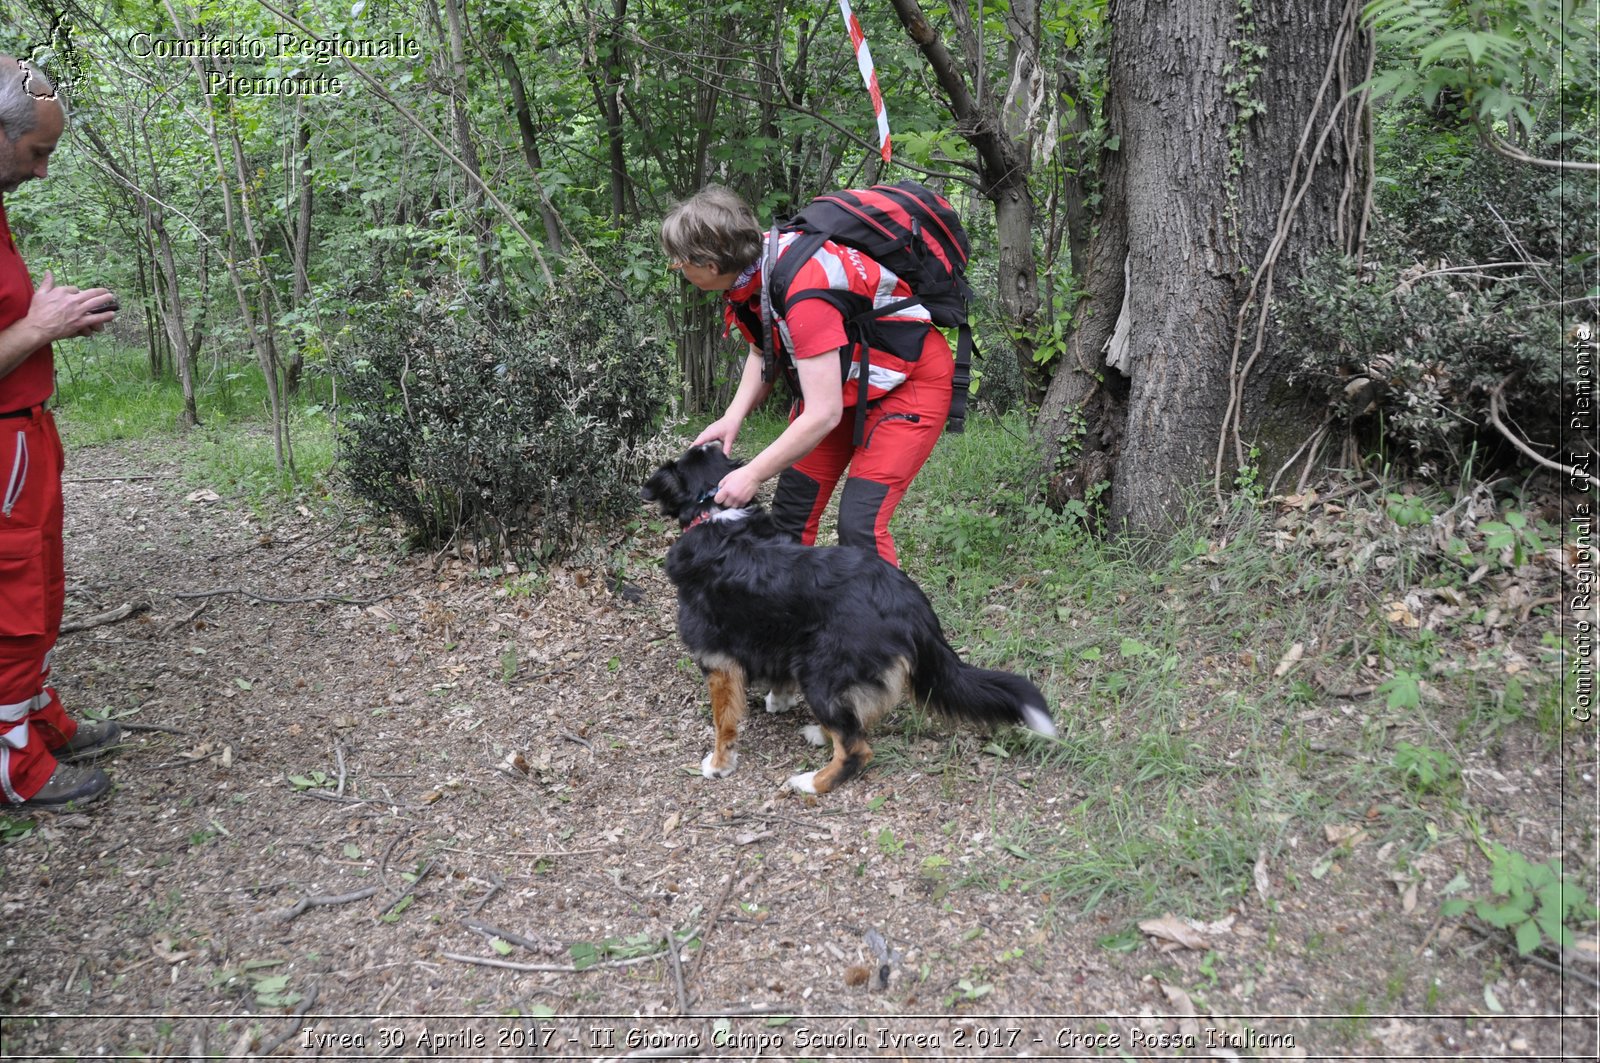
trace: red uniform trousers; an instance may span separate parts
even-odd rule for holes
[[[840,544],[872,549],[891,564],[898,565],[894,541],[888,527],[892,515],[945,429],[952,397],[953,359],[941,335],[914,365],[908,380],[869,405],[861,447],[854,446],[855,406],[846,406],[839,424],[809,453],[780,475],[770,511],[780,528],[806,545],[814,545],[823,514],[840,478],[849,472],[839,503],[838,534]],[[855,381],[845,383],[846,399],[854,397]]]
[[[62,747],[77,731],[77,723],[68,718],[54,690],[47,685],[50,655],[57,641],[64,604],[63,508],[61,478],[65,458],[52,414],[37,406],[22,416],[0,417],[0,577],[0,805],[28,800],[46,783],[57,765],[51,750]]]

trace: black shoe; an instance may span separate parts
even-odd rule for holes
[[[114,751],[122,738],[123,730],[117,722],[108,720],[88,720],[81,721],[73,738],[65,745],[51,752],[59,761],[65,763],[90,760]]]
[[[29,811],[53,811],[68,810],[71,806],[86,804],[104,795],[111,785],[109,776],[102,769],[78,767],[61,764],[37,793],[19,804],[0,806],[8,810]]]

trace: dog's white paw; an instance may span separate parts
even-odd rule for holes
[[[801,728],[801,735],[809,745],[819,747],[824,746],[828,741],[825,733],[820,725],[812,724]]]
[[[816,771],[791,776],[785,783],[785,788],[798,793],[816,795],[814,780]]]
[[[765,706],[768,713],[781,713],[791,711],[798,704],[798,696],[795,692],[791,691],[786,693],[769,692],[766,696]]]
[[[714,766],[713,761],[716,753],[708,753],[703,759],[701,765],[701,771],[704,778],[711,779],[725,778],[733,773],[737,765],[737,752],[730,750],[727,755],[726,764],[720,769]]]

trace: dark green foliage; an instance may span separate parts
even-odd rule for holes
[[[1398,118],[1382,143],[1378,169],[1395,177],[1380,182],[1367,259],[1360,267],[1337,257],[1314,265],[1278,306],[1279,320],[1298,359],[1292,382],[1322,395],[1366,445],[1381,437],[1389,460],[1412,466],[1460,466],[1480,442],[1514,460],[1489,418],[1491,396],[1501,388],[1507,421],[1537,448],[1559,444],[1564,332],[1591,309],[1577,301],[1563,308],[1560,293],[1582,294],[1593,251],[1583,234],[1596,224],[1594,205],[1583,201],[1582,181],[1500,158],[1479,146],[1470,130],[1438,125],[1428,111],[1416,106]]]
[[[1299,293],[1281,304],[1280,316],[1299,359],[1290,383],[1323,394],[1342,419],[1359,432],[1381,432],[1390,460],[1413,467],[1432,462],[1454,467],[1467,459],[1472,442],[1492,436],[1488,412],[1491,394],[1500,386],[1512,418],[1533,441],[1552,445],[1559,438],[1561,405],[1553,400],[1561,385],[1561,325],[1553,310],[1538,312],[1527,307],[1527,290],[1511,282],[1491,283],[1420,266],[1388,266],[1358,275],[1347,261],[1335,258],[1315,265],[1299,285]]]
[[[626,514],[637,506],[637,488],[648,471],[644,449],[655,436],[668,398],[669,349],[642,324],[638,310],[599,285],[584,292],[556,292],[518,321],[491,321],[480,308],[396,301],[366,316],[357,345],[344,358],[343,463],[354,493],[400,519],[430,546],[461,536],[533,561],[562,556],[578,545],[585,523]]]

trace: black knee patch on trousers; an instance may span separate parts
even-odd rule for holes
[[[865,479],[852,477],[847,479],[840,500],[838,523],[838,537],[841,545],[853,546],[877,552],[877,545],[875,527],[889,489],[888,485]]]
[[[817,502],[821,486],[817,481],[791,467],[783,471],[778,478],[770,513],[779,530],[796,542],[800,541],[807,522]]]

